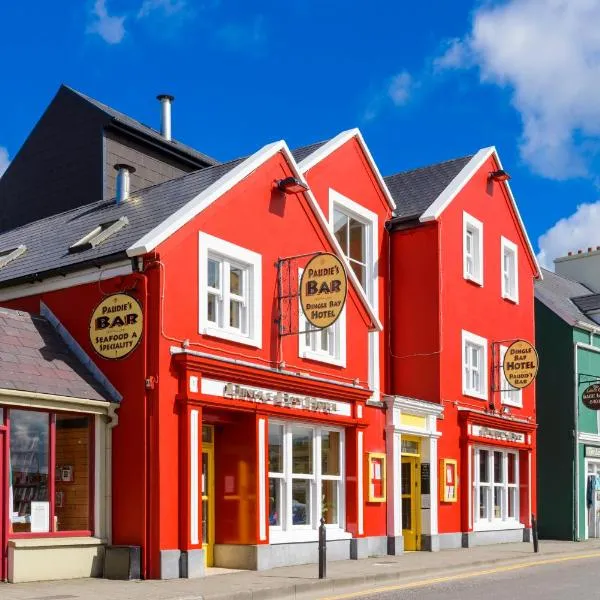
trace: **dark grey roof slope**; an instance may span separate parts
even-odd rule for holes
[[[383,177],[397,206],[394,216],[403,219],[416,218],[420,217],[450,183],[469,161],[473,155],[463,157],[408,171],[403,172]]]
[[[317,150],[329,141],[329,140],[319,142],[315,143],[292,150],[291,152],[294,158],[299,163]]]
[[[65,85],[64,87],[76,94],[102,111],[117,122],[146,136],[163,145],[208,165],[217,165],[219,161],[184,144],[175,140],[167,140],[156,130],[124,114],[101,102]]]
[[[110,401],[110,397],[70,351],[64,342],[45,318],[24,312],[0,308],[0,388],[14,391],[53,394],[81,399]]]
[[[114,200],[97,202],[39,220],[15,229],[0,233],[0,253],[23,244],[27,247],[26,252],[0,269],[0,286],[39,279],[42,274],[52,272],[66,272],[84,264],[101,265],[120,256],[124,257],[127,248],[244,160],[237,159],[230,162],[202,169],[175,179],[137,191],[126,201],[117,205]],[[122,217],[127,217],[129,224],[94,248],[73,254],[68,252],[69,247],[100,225]]]
[[[535,281],[535,297],[548,308],[569,324],[574,326],[579,322],[583,322],[596,327],[599,325],[591,319],[574,303],[573,298],[580,298],[583,296],[591,296],[592,292],[585,286],[548,270],[542,268],[543,279]]]

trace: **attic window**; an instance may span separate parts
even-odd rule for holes
[[[4,267],[9,263],[23,254],[27,249],[25,245],[20,245],[17,247],[6,250],[0,250],[0,269]]]
[[[71,246],[69,248],[69,253],[75,253],[94,248],[127,225],[129,224],[128,218],[124,216],[117,220],[111,221],[101,224],[85,236]]]

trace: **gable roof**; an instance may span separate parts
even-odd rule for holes
[[[132,193],[129,199],[116,205],[114,200],[100,201],[49,217],[0,234],[0,251],[25,244],[27,251],[0,270],[0,287],[6,287],[29,281],[36,281],[57,273],[63,274],[92,265],[99,266],[122,258],[140,256],[152,251],[161,243],[277,153],[283,153],[295,177],[306,182],[285,142],[280,141],[266,145],[251,156],[206,168]],[[100,225],[126,217],[129,223],[96,247],[69,254],[69,247]],[[340,260],[346,260],[339,244],[329,229],[325,217],[309,189],[304,194],[323,231]],[[349,268],[346,272],[375,328],[381,331],[382,325],[370,304],[353,270]]]
[[[437,174],[446,181],[446,185],[433,199],[433,194],[427,196],[427,204],[420,215],[416,214],[412,216],[422,223],[437,220],[448,206],[491,156],[493,157],[499,169],[503,169],[496,147],[492,147],[482,148],[473,155],[447,162],[453,164],[448,166],[446,175],[440,175],[444,168],[431,170],[429,174]],[[536,278],[542,278],[541,269],[526,230],[508,181],[503,182],[510,203],[518,222],[531,263],[534,268]],[[401,221],[407,218],[397,215],[397,219]],[[429,182],[435,185],[436,181],[433,179]],[[434,167],[447,164],[441,163],[432,167]],[[420,196],[418,192],[413,198]],[[436,187],[441,187],[441,183]]]
[[[235,167],[242,159],[237,160],[205,168],[169,181],[134,192],[127,201],[117,204],[112,200],[102,200],[61,213],[0,233],[0,252],[24,244],[27,250],[0,270],[0,287],[17,283],[37,280],[52,273],[64,273],[81,269],[85,264],[98,266],[127,256],[126,250],[183,205]],[[102,224],[117,220],[125,216],[129,223],[96,247],[75,253],[69,253],[69,247]]]
[[[434,202],[471,159],[473,155],[462,157],[384,177],[386,183],[396,203],[395,217],[402,219],[415,219],[420,217]]]
[[[318,142],[291,150],[291,152],[295,160],[299,163],[327,143],[328,139],[324,141]]]
[[[586,314],[578,305],[583,298],[592,298],[596,296],[584,285],[548,270],[543,269],[543,278],[535,282],[535,298],[571,326],[577,326],[582,324],[596,328],[600,326],[590,318]]]
[[[68,86],[63,84],[61,87],[71,92],[92,105],[104,113],[115,122],[147,138],[172,151],[185,155],[193,160],[210,166],[219,164],[219,161],[187,145],[175,140],[167,140],[162,136],[160,132],[107,105]]]
[[[43,395],[53,395],[80,399],[111,402],[110,397],[69,349],[47,320],[43,317],[24,312],[0,308],[0,397],[3,391],[24,392]]]
[[[364,139],[358,127],[342,132],[333,138],[323,143],[315,144],[316,148],[306,147],[299,155],[301,156],[305,154],[298,163],[298,167],[303,174],[308,171],[350,140],[355,138],[362,150],[373,172],[388,205],[392,211],[396,208],[395,201],[383,177],[380,172]],[[311,148],[310,154],[306,151]]]

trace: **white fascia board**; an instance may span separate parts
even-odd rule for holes
[[[396,209],[396,204],[381,174],[361,133],[358,127],[342,132],[330,140],[314,152],[298,163],[298,167],[301,172],[305,173],[351,139],[356,138],[377,180],[389,207],[392,211]]]
[[[331,231],[325,216],[309,187],[304,194],[320,225],[323,231],[339,259],[346,265],[347,260],[337,240]],[[347,275],[354,287],[360,299],[368,313],[375,327],[374,330],[383,331],[383,326],[360,284],[357,277],[352,269],[346,269]],[[306,181],[286,143],[284,142],[281,150],[287,161],[292,171],[297,178],[308,186]]]
[[[286,144],[282,141],[277,141],[263,147],[227,173],[217,181],[201,192],[182,207],[149,232],[127,249],[127,253],[129,257],[139,256],[152,251],[161,243],[209,206],[220,197],[249,175],[273,156],[282,150]]]
[[[487,147],[479,150],[455,177],[436,199],[419,218],[420,222],[425,222],[437,220],[441,214],[474,175],[495,151],[495,147]]]
[[[64,276],[54,276],[32,283],[25,283],[0,289],[0,302],[14,299],[27,297],[73,287],[90,283],[94,283],[114,277],[131,274],[133,272],[130,259],[118,262],[107,264],[100,268],[96,267],[89,268],[85,268],[79,271],[75,271]]]
[[[492,146],[479,150],[463,168],[422,215],[419,219],[420,222],[427,222],[437,220],[445,209],[465,186],[486,161],[493,155],[498,165],[499,169],[503,168],[496,147]],[[531,258],[535,266],[537,279],[543,279],[542,273],[534,251],[519,211],[512,191],[507,180],[504,184],[521,229],[524,238]]]

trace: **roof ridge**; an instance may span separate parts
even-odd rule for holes
[[[476,154],[469,154],[442,161],[403,171],[396,172],[389,175],[385,175],[384,178],[385,179],[401,175],[405,175],[410,173],[414,173],[449,163],[467,159],[471,159]]]

